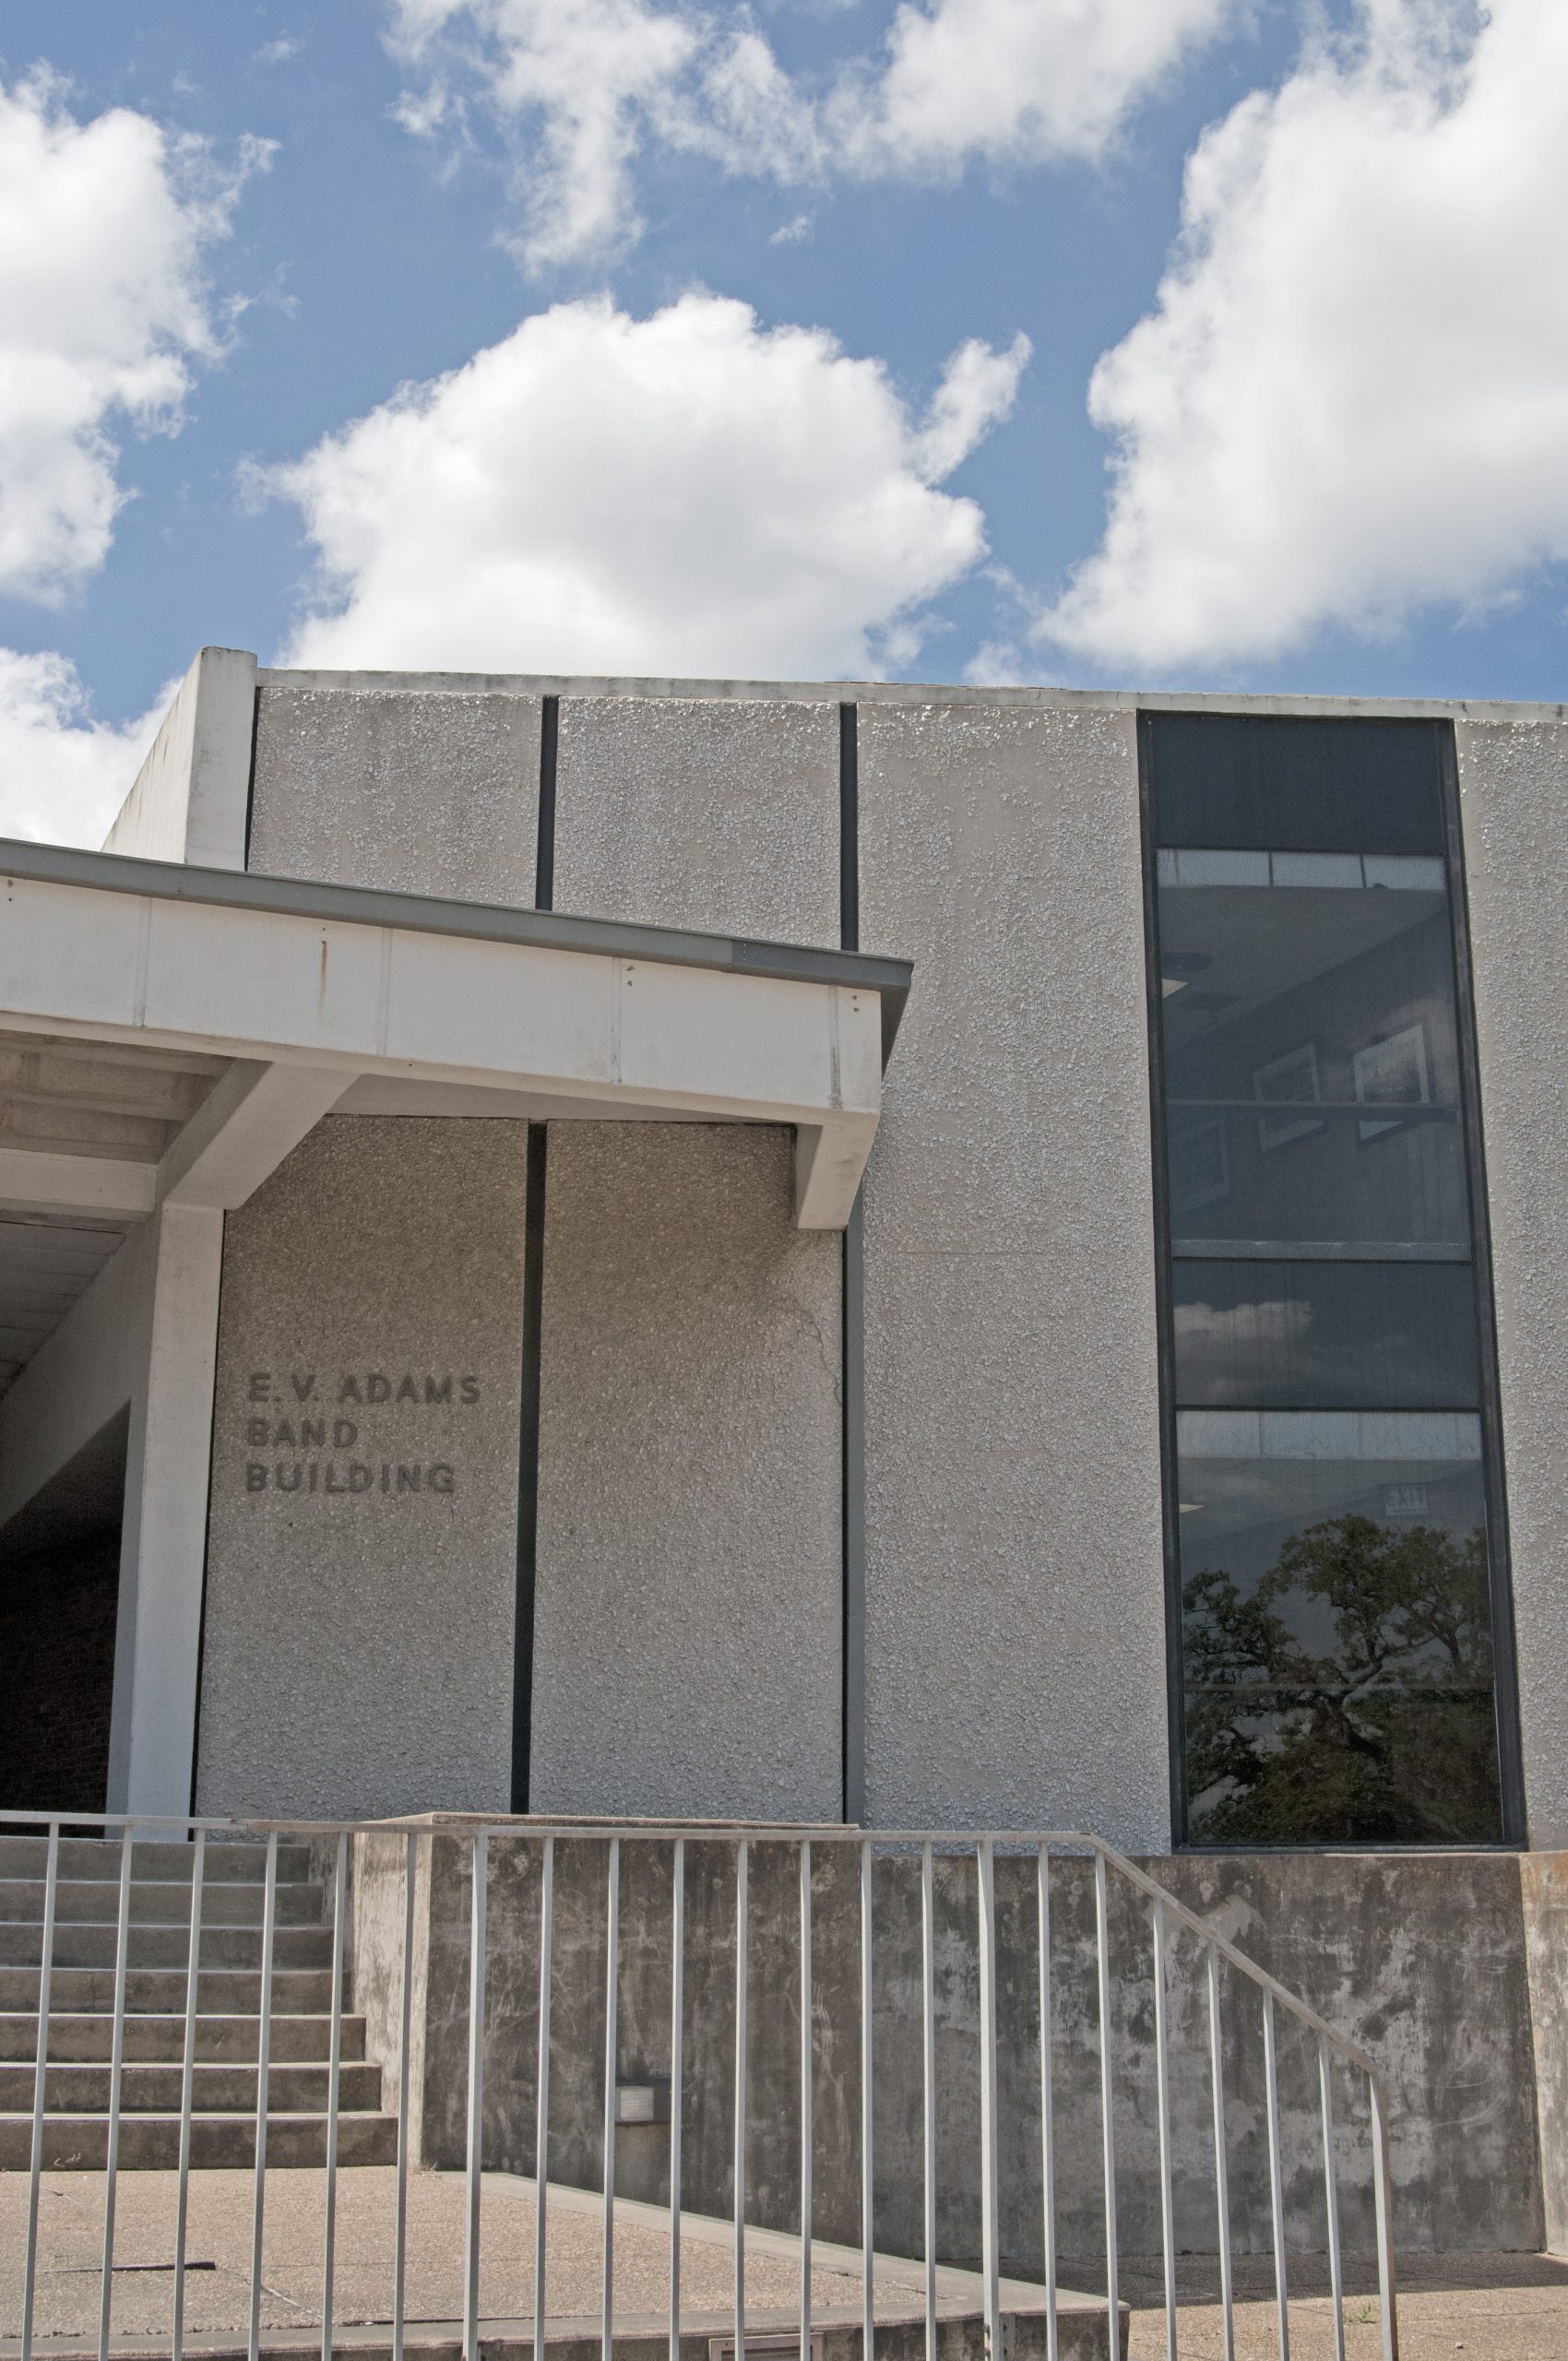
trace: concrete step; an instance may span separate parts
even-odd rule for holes
[[[105,2113],[110,2104],[111,2070],[107,2064],[59,2064],[46,2070],[44,2103],[48,2116]],[[199,2064],[193,2071],[193,2112],[205,2116],[254,2111],[256,2098],[255,2064]],[[329,2102],[329,2070],[326,2064],[273,2062],[268,2070],[268,2107],[288,2115],[325,2113]],[[120,2105],[126,2114],[179,2112],[183,2070],[178,2064],[135,2063],[123,2067]],[[358,2062],[339,2070],[339,2108],[348,2111],[379,2111],[383,2100],[380,2068]],[[30,2065],[0,2064],[0,2114],[30,2112],[33,2103],[35,2072]]]
[[[49,2058],[64,2063],[107,2062],[112,2052],[113,2019],[106,2013],[98,2014],[50,2013]],[[219,2063],[255,2061],[257,2052],[259,2019],[255,2015],[208,2014],[196,2020],[196,2058],[203,2062]],[[176,2062],[183,2058],[184,2032],[183,2013],[127,2015],[123,2053],[128,2062]],[[330,2021],[327,2015],[274,2015],[271,2026],[271,2053],[275,2061],[325,2061],[329,2056]],[[37,2019],[34,2011],[0,2012],[0,2062],[32,2064],[37,2051]],[[365,2056],[365,2023],[362,2015],[346,2014],[340,2022],[340,2055],[345,2063],[362,2061]]]
[[[113,2007],[114,1975],[112,1968],[65,1967],[53,1972],[50,2008],[66,2013],[110,2011]],[[260,1972],[239,1969],[203,1969],[198,1977],[197,2010],[220,2015],[255,2014],[260,2004]],[[331,2008],[331,1970],[276,1968],[272,1981],[273,2010],[291,2015],[321,2015]],[[167,2014],[184,2011],[186,1977],[181,1969],[135,1968],[127,1975],[125,2004],[128,2012]],[[0,1966],[0,2011],[37,2011],[40,1974],[35,1966]]]
[[[61,1837],[58,1877],[118,1883],[121,1845],[118,1835],[109,1840]],[[262,1882],[265,1869],[265,1846],[258,1842],[209,1839],[205,1850],[204,1882]],[[137,1841],[133,1850],[133,1873],[135,1877],[189,1883],[194,1847],[184,1842]],[[47,1852],[47,1836],[0,1832],[0,1878],[44,1879]],[[278,1872],[279,1883],[310,1880],[317,1867],[308,1844],[282,1841],[279,1845]],[[329,1861],[329,1850],[320,1857]]]
[[[55,1915],[57,1923],[114,1927],[119,1917],[118,1880],[60,1877],[56,1882]],[[204,1926],[260,1927],[264,1912],[264,1883],[226,1880],[208,1889],[204,1879],[201,1916]],[[135,1878],[132,1882],[128,1914],[132,1924],[188,1925],[190,1909],[189,1881]],[[324,1920],[323,1889],[308,1880],[279,1881],[277,1888],[275,1925],[297,1927],[320,1926]],[[46,1887],[43,1877],[0,1877],[0,1924],[42,1921]]]
[[[117,1928],[113,1926],[56,1925],[52,1956],[55,1967],[113,1967],[116,1959]],[[189,1946],[188,1926],[132,1925],[127,1931],[127,1961],[133,1968],[187,1968]],[[200,1961],[206,1968],[260,1968],[262,1932],[259,1927],[204,1927],[200,1938]],[[274,1967],[329,1969],[332,1956],[332,1929],[317,1926],[276,1928],[274,1944]],[[0,1965],[37,1967],[42,1958],[42,1925],[0,1922]]]
[[[42,2162],[45,2169],[103,2170],[107,2160],[107,2116],[101,2114],[45,2118]],[[255,2116],[232,2114],[192,2118],[191,2162],[198,2169],[255,2168]],[[180,2119],[177,2114],[139,2114],[122,2118],[117,2164],[126,2170],[171,2170],[178,2165]],[[279,2114],[267,2117],[267,2159],[269,2168],[318,2167],[326,2164],[326,2118],[320,2114]],[[393,2164],[397,2155],[397,2122],[394,2115],[350,2112],[339,2118],[338,2157],[344,2165]],[[30,2156],[31,2114],[0,2114],[0,2170],[27,2170]]]

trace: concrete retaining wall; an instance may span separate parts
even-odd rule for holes
[[[1565,2087],[1562,2025],[1544,2014],[1533,2029],[1531,1994],[1562,1983],[1562,1928],[1538,1911],[1533,1955],[1513,1857],[1250,1857],[1152,1860],[1144,1866],[1382,2062],[1390,2090],[1397,2235],[1421,2248],[1538,2249],[1545,2232],[1536,2093]],[[748,2218],[786,2231],[798,2225],[798,1869],[792,1848],[756,1845],[751,1877]],[[918,1858],[892,1856],[874,1867],[876,2243],[886,2251],[921,2251],[921,1943]],[[854,2244],[859,2233],[859,1892],[855,1849],[822,1845],[814,1874],[814,2223],[819,2235]],[[734,1860],[726,1846],[691,1845],[687,1856],[683,2201],[719,2213],[730,2205],[733,2091]],[[552,2055],[552,2177],[592,2187],[601,2172],[605,1848],[599,1843],[557,1843]],[[1053,2065],[1061,2248],[1066,2256],[1103,2251],[1093,1879],[1087,1862],[1067,1859],[1052,1868]],[[1038,2272],[1041,2259],[1037,1888],[1033,1862],[1004,1856],[996,1864],[1004,2269]],[[944,2261],[973,2261],[980,2249],[976,1882],[972,1862],[938,1862],[936,1936],[939,2248]],[[533,2172],[540,1848],[495,1837],[490,1850],[485,2164]],[[467,1840],[437,1837],[419,1882],[414,2105],[422,2162],[454,2168],[464,2161],[469,1898]],[[1148,1908],[1112,1880],[1119,2231],[1129,2253],[1159,2246]],[[671,1910],[669,1850],[623,1841],[619,2073],[629,2082],[668,2076]],[[1170,1944],[1170,2030],[1178,2245],[1212,2252],[1216,2239],[1203,1949],[1180,1934]],[[1223,1979],[1232,2235],[1240,2250],[1265,2251],[1269,2225],[1260,2000],[1227,1969]],[[386,2057],[393,2055],[402,1839],[360,1838],[356,1997]],[[1293,2245],[1321,2249],[1325,2239],[1314,2043],[1281,2015],[1279,2047],[1289,2231]],[[1336,2071],[1343,2225],[1350,2251],[1372,2248],[1367,2112],[1360,2078]],[[623,2195],[666,2201],[667,2131],[627,2127],[617,2139],[617,2189]]]

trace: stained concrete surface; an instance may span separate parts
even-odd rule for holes
[[[1515,1858],[1298,1856],[1153,1859],[1148,1871],[1381,2063],[1388,2080],[1396,2234],[1436,2248],[1540,2248],[1544,2234],[1530,1984]],[[799,1887],[795,1849],[758,1841],[751,1846],[747,2189],[755,2220],[783,2230],[798,2219]],[[888,1854],[873,1860],[875,2217],[879,2244],[909,2252],[921,2239],[921,1959],[919,1857]],[[818,1842],[813,1875],[814,2192],[817,2233],[849,2243],[859,2236],[860,2018],[859,1875],[856,1847]],[[683,2189],[691,2205],[718,2213],[731,2201],[735,1866],[726,1845],[692,1843],[686,1852]],[[583,2187],[600,2178],[605,1964],[604,1845],[557,1839],[552,1964],[551,2177]],[[1057,1857],[1051,1874],[1053,2116],[1062,2245],[1075,2253],[1103,2251],[1099,2030],[1092,1872],[1085,1858]],[[1028,2276],[1041,2260],[1037,1879],[1033,1859],[1003,1854],[996,1863],[1000,2205],[1004,2268]],[[979,1999],[975,1866],[952,1856],[935,1862],[939,2257],[956,2265],[979,2259]],[[490,1846],[484,2159],[495,2168],[532,2171],[538,2012],[539,1845],[493,1836]],[[414,2113],[421,2161],[451,2167],[464,2156],[469,1904],[467,1839],[436,1837],[417,1900]],[[1110,1916],[1119,2230],[1128,2250],[1153,2248],[1160,2235],[1149,1903],[1112,1877]],[[627,1833],[621,1853],[618,2074],[632,2082],[669,2076],[671,2053],[671,1855]],[[1168,1998],[1178,2243],[1200,2252],[1215,2239],[1206,1950],[1180,1930],[1170,1938]],[[1260,1994],[1229,1967],[1220,1979],[1232,2239],[1238,2251],[1265,2252],[1271,2234]],[[374,2055],[396,2058],[402,1838],[360,1838],[354,1987]],[[1326,2243],[1315,2039],[1279,2011],[1278,2062],[1288,2236],[1305,2250]],[[1370,2126],[1364,2077],[1336,2068],[1336,2160],[1342,2233],[1349,2251],[1372,2251]],[[617,2143],[617,2189],[628,2198],[667,2199],[667,2131],[630,2127]]]

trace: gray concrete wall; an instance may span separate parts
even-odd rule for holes
[[[1568,1100],[1562,1044],[1568,1038],[1568,728],[1559,719],[1461,724],[1457,735],[1489,1203],[1494,1261],[1498,1356],[1516,1625],[1526,1806],[1531,1845],[1551,1849],[1568,1845]]]
[[[1528,1951],[1517,1861],[1503,1857],[1237,1857],[1146,1863],[1165,1884],[1379,2059],[1390,2092],[1396,2229],[1402,2245],[1438,2249],[1539,2248],[1544,2231]],[[794,1850],[758,1843],[752,1848],[748,1967],[748,2218],[786,2231],[798,2225],[799,1883]],[[919,2254],[921,2245],[921,1947],[918,1858],[878,1858],[873,1881],[875,2238],[883,2250]],[[814,2221],[818,2236],[858,2244],[860,2154],[859,1890],[855,1850],[818,1845],[813,1878]],[[726,1846],[693,1845],[687,1847],[683,2195],[687,2206],[722,2214],[732,2201],[734,1858]],[[1057,1860],[1051,1877],[1052,2058],[1059,2236],[1064,2259],[1104,2251],[1093,1872],[1082,1858]],[[603,1844],[557,1842],[552,2018],[551,2177],[586,2188],[600,2180],[606,1950]],[[1032,1860],[997,1860],[999,2153],[1004,2269],[1037,2272],[1041,2260],[1038,1893]],[[484,2161],[493,2167],[532,2173],[538,2015],[539,1846],[496,1836],[489,1846]],[[977,1905],[973,1861],[937,1862],[935,1952],[939,2256],[972,2263],[980,2254]],[[421,1847],[416,2109],[422,2163],[454,2168],[464,2159],[469,1892],[467,1840],[448,1835]],[[1149,2255],[1160,2245],[1148,1905],[1113,1877],[1111,1889],[1118,2222],[1123,2251]],[[617,2072],[626,2082],[670,2076],[671,1854],[629,1837],[622,1845]],[[1168,1952],[1177,2244],[1212,2253],[1216,2240],[1205,1951],[1178,1932]],[[1270,2225],[1260,1996],[1228,1968],[1221,1978],[1232,2238],[1239,2251],[1266,2252]],[[1315,2041],[1280,2012],[1278,2047],[1288,2235],[1293,2248],[1322,2251],[1325,2238]],[[365,1866],[357,1928],[355,1996],[392,2054],[398,1983],[377,1913],[401,1939],[401,1870],[380,1838],[359,1841]],[[1371,2156],[1365,2082],[1336,2070],[1336,2163],[1347,2249],[1372,2252]],[[668,2130],[647,2125],[617,2137],[619,2193],[667,2202]],[[1538,1920],[1535,1970],[1562,1984],[1562,1926]]]
[[[565,696],[560,706],[554,907],[565,911],[828,945],[838,942],[838,717],[837,704],[735,703]]]
[[[531,1805],[535,1810],[816,1819],[838,1817],[840,1713],[839,1309],[837,1242],[791,1228],[791,1140],[782,1129],[566,1123],[551,1126],[545,1240]]]
[[[244,869],[256,691],[256,661],[251,653],[209,646],[198,652],[104,841],[105,851],[235,871]]]
[[[228,1223],[224,1258],[205,1620],[197,1809],[368,1817],[426,1807],[434,1796],[457,1809],[505,1809],[509,1800],[526,1125],[507,1121],[328,1118]],[[325,1444],[303,1425],[313,1414],[327,1421]]]
[[[537,842],[540,699],[503,694],[441,694],[302,686],[264,687],[258,697],[248,867],[257,872],[516,906],[533,904]]]
[[[840,1795],[840,1240],[790,1227],[790,1138],[776,1129],[558,1122],[551,1125],[546,1218],[531,1801],[536,1809],[837,1818]],[[561,705],[554,899],[557,909],[802,941],[837,940],[837,706],[564,699]]]
[[[1132,714],[954,707],[862,708],[860,722],[861,942],[917,963],[865,1191],[867,1496],[867,1786],[873,1826],[1090,1827],[1126,1850],[1164,1849],[1170,1835],[1155,1278],[1136,758]]]
[[[1568,2255],[1568,1855],[1535,1853],[1524,1856],[1519,1862],[1529,1985],[1545,2246],[1554,2254]]]

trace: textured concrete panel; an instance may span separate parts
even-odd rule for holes
[[[838,942],[838,711],[836,704],[736,703],[566,696],[560,706],[554,907],[566,911],[828,945]]]
[[[861,936],[868,944],[916,955],[915,984],[895,1056],[866,1187],[867,1782],[872,1825],[1087,1826],[1130,1852],[1170,1844],[1157,1344],[1138,805],[1133,715],[931,707],[862,710],[860,725]]]
[[[1531,1845],[1550,1850],[1568,1845],[1568,1105],[1562,1049],[1568,1038],[1568,726],[1555,722],[1460,723],[1457,737],[1491,1228],[1494,1256],[1499,1371],[1517,1636],[1526,1792]]]
[[[540,704],[538,697],[481,694],[454,695],[291,686],[263,688],[259,694],[248,867],[255,872],[524,907],[533,904],[537,847]]]
[[[432,1808],[504,1810],[509,1802],[526,1124],[505,1121],[328,1118],[228,1223],[223,1272],[204,1643],[198,1783],[199,1810],[370,1816]]]
[[[837,1242],[790,1228],[790,1138],[782,1129],[567,1123],[551,1125],[545,1241],[531,1806],[545,1810],[818,1819],[838,1815],[840,1585],[839,1264]]]

